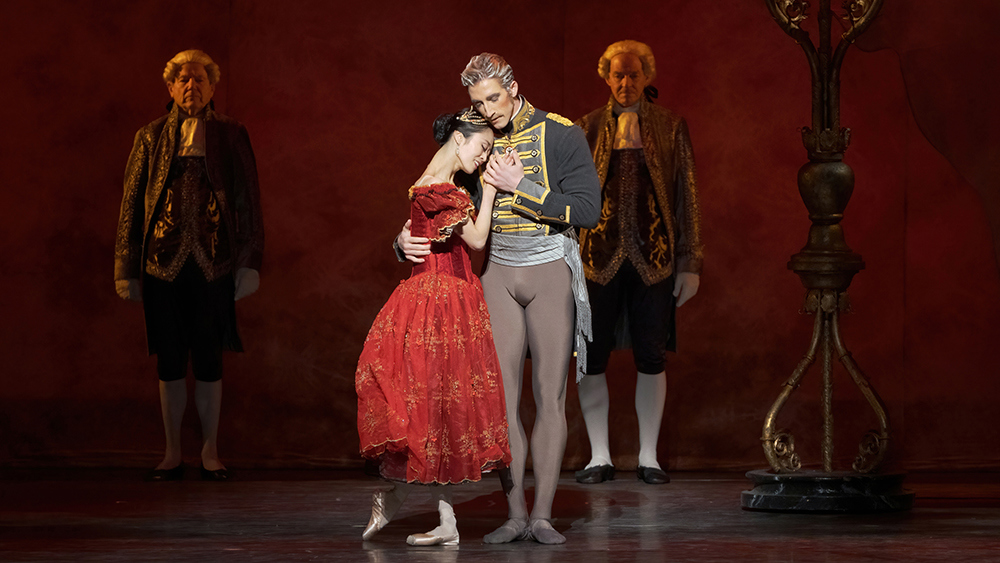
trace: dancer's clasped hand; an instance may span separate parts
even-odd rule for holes
[[[524,176],[524,168],[519,156],[515,150],[509,148],[503,153],[495,153],[491,155],[483,175],[483,181],[493,185],[499,192],[513,193]]]

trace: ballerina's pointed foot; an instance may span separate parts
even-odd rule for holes
[[[383,528],[387,525],[403,502],[394,495],[392,490],[378,490],[373,493],[372,500],[372,511],[370,520],[363,533],[363,540],[367,541],[373,537]]]
[[[546,519],[532,519],[528,526],[528,532],[533,539],[539,543],[549,545],[553,545],[562,544],[566,541],[565,537],[553,528],[550,521]]]
[[[507,543],[530,538],[530,534],[527,521],[513,518],[507,521],[494,531],[484,536],[483,543],[496,544]]]

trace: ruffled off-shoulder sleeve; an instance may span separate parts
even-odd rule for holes
[[[427,237],[436,242],[442,242],[448,238],[456,226],[466,223],[475,212],[475,208],[468,193],[452,184],[434,184],[434,185],[414,187],[410,189],[410,198],[423,212],[428,219],[432,233],[437,234]]]

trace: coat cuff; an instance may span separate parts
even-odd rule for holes
[[[675,272],[679,273],[686,272],[700,275],[702,270],[703,258],[699,256],[685,255],[678,255],[676,258],[676,265]]]
[[[114,280],[140,279],[140,271],[139,267],[123,260],[116,260],[114,270]]]
[[[545,220],[563,223],[570,223],[570,209],[568,205],[562,210],[558,210],[558,216],[546,214],[545,207],[546,200],[551,193],[549,189],[527,179],[522,179],[514,193],[511,205],[512,210],[516,211],[522,215],[535,220]]]

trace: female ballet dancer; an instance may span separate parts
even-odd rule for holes
[[[434,123],[434,136],[440,147],[415,185],[409,189],[411,234],[432,240],[431,251],[396,288],[378,315],[365,341],[356,374],[361,455],[376,462],[381,476],[394,485],[391,489],[374,491],[371,518],[362,537],[369,540],[388,523],[416,485],[428,485],[440,515],[440,525],[429,532],[407,536],[409,545],[458,545],[459,535],[452,503],[451,484],[479,480],[484,471],[506,466],[511,461],[502,382],[488,314],[478,276],[472,273],[468,249],[482,250],[489,235],[495,188],[484,183],[479,217],[468,193],[453,183],[458,170],[472,175],[489,158],[495,131],[472,107],[458,113],[441,115]]]

